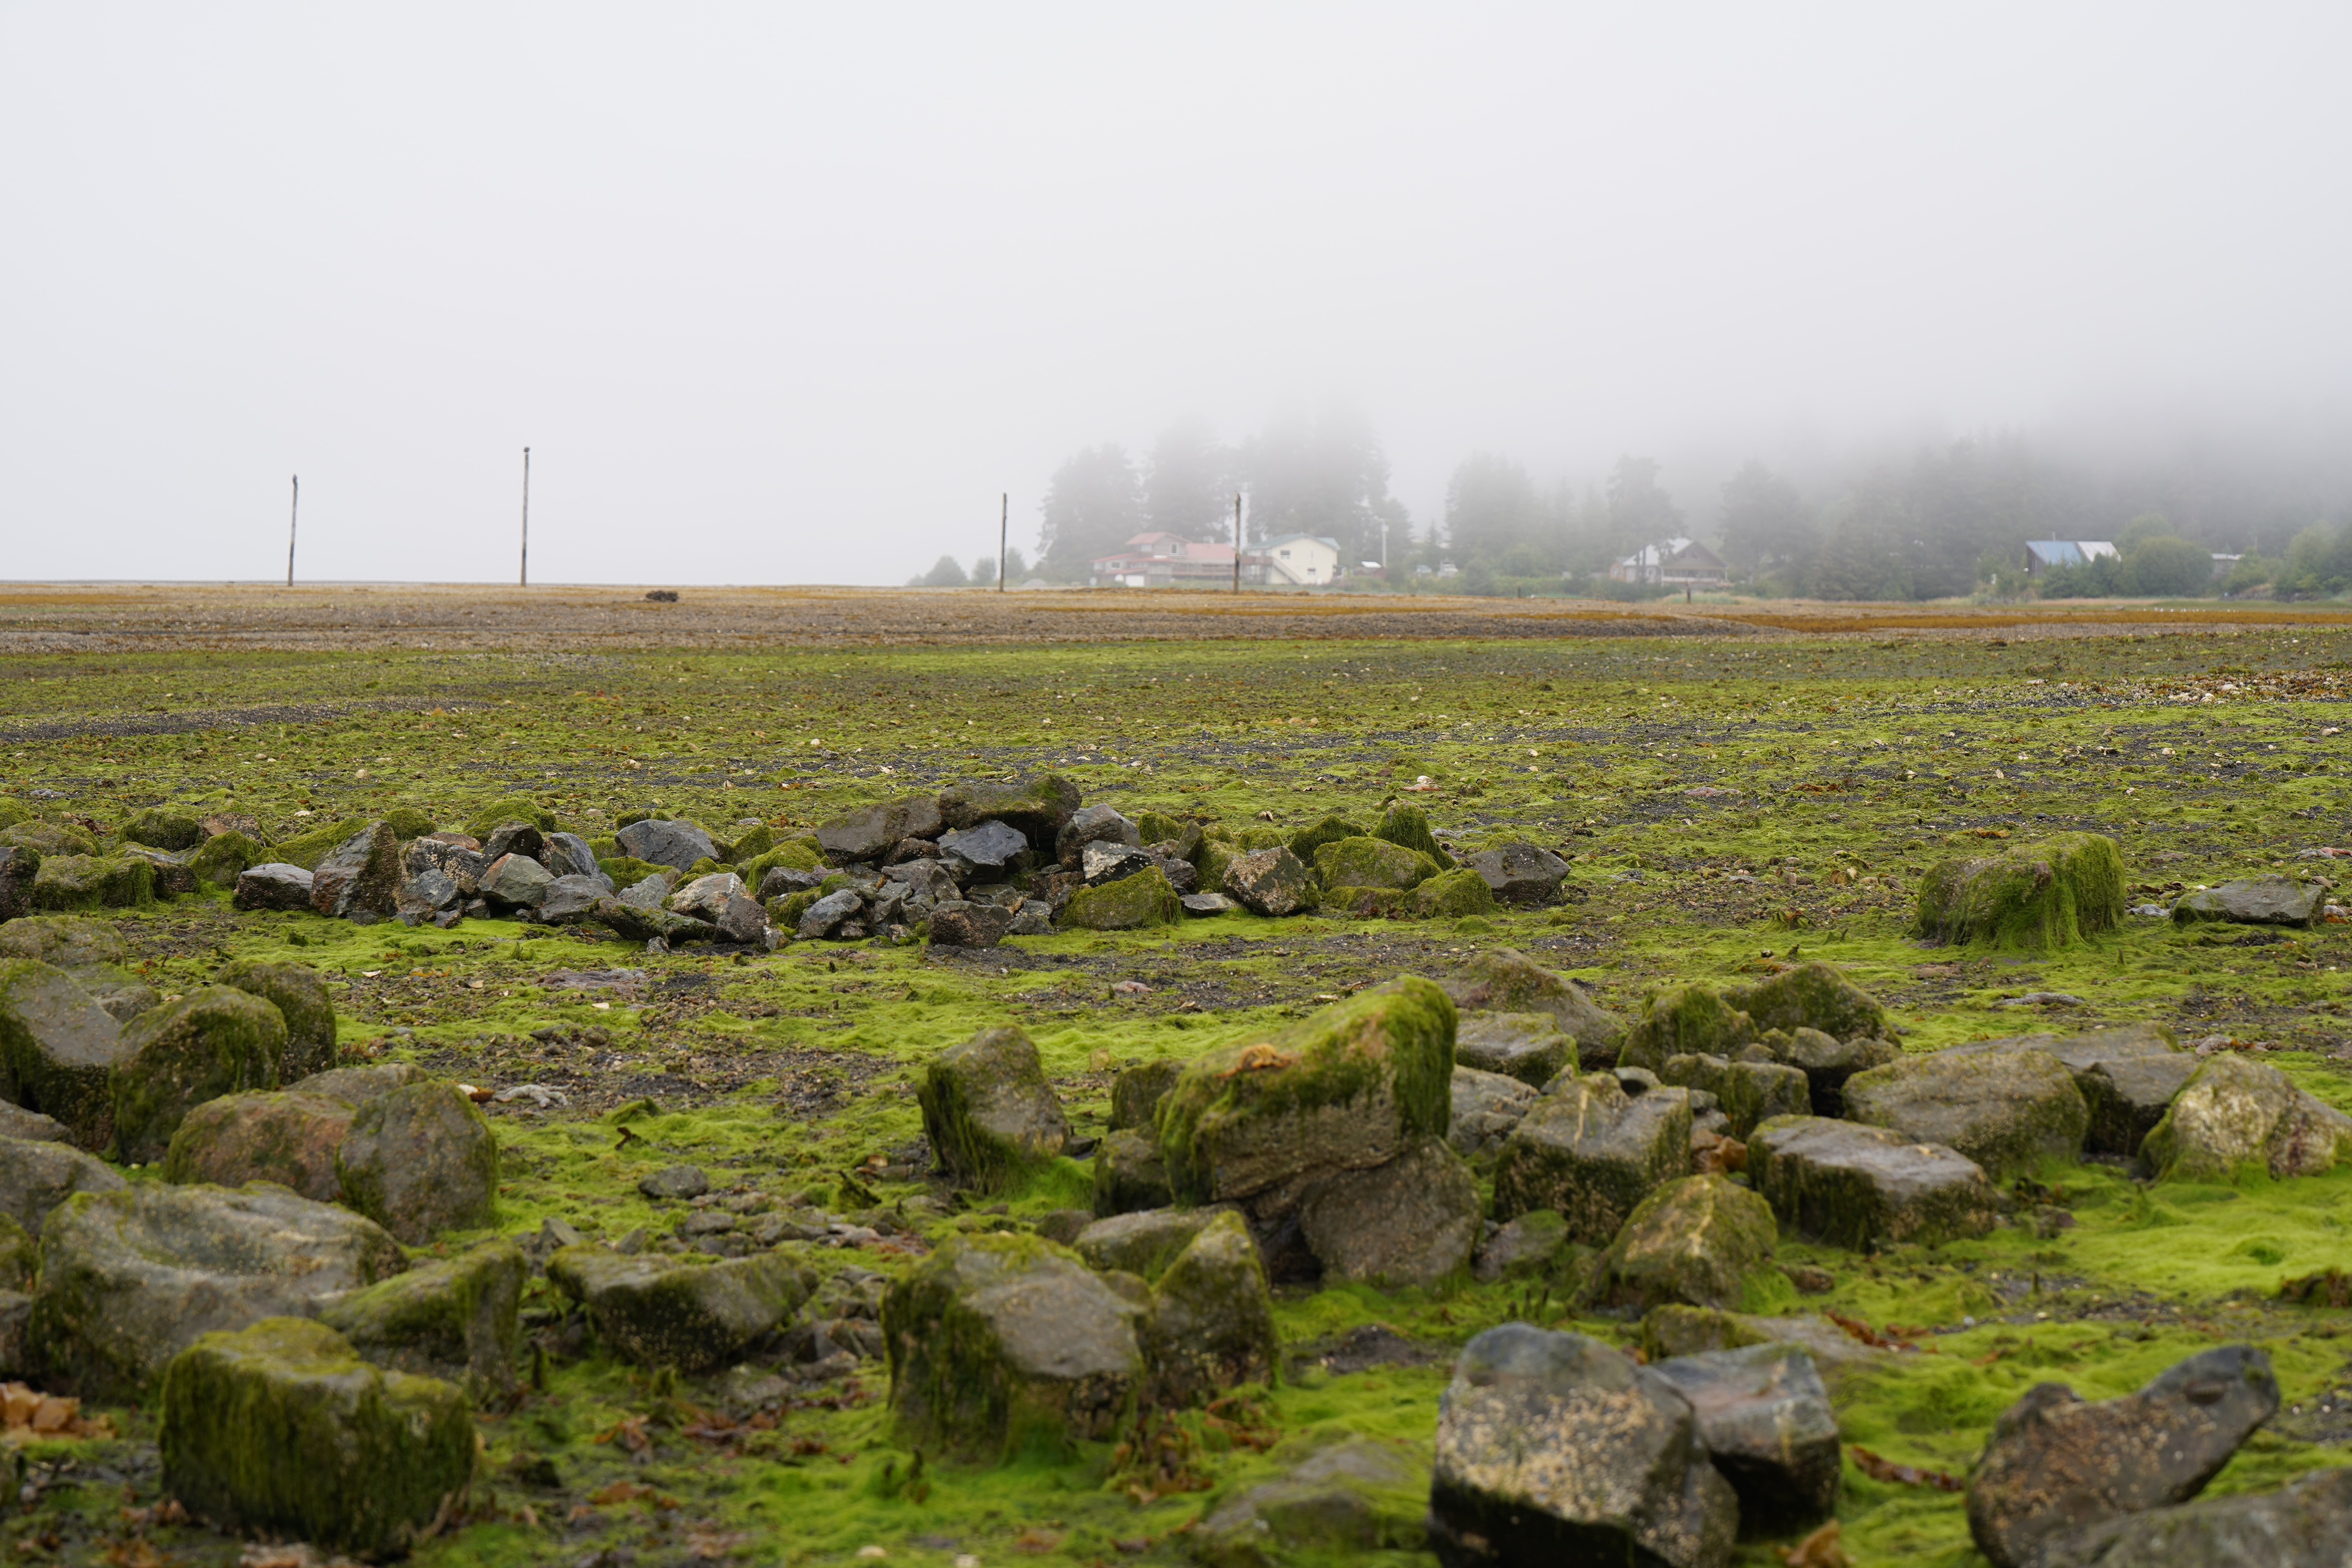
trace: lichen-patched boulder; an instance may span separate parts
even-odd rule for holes
[[[2335,1468],[2306,1473],[2276,1491],[2213,1498],[2122,1517],[2053,1542],[2043,1557],[2042,1568],[2199,1568],[2261,1564],[2264,1568],[2343,1568],[2346,1541],[2352,1540],[2352,1468]]]
[[[320,915],[366,921],[389,918],[395,912],[398,891],[403,879],[397,836],[387,822],[371,822],[339,845],[312,869],[311,909]]]
[[[706,1264],[695,1257],[625,1256],[584,1243],[558,1249],[547,1263],[547,1279],[584,1307],[601,1342],[624,1359],[648,1367],[674,1366],[689,1373],[724,1365],[751,1341],[785,1322],[808,1299],[817,1285],[813,1271],[782,1251]]]
[[[1204,1053],[1183,1070],[1161,1104],[1157,1131],[1171,1185],[1184,1201],[1201,1203],[1246,1199],[1303,1177],[1383,1164],[1421,1137],[1444,1138],[1450,1125],[1454,1008],[1440,989],[1426,980],[1406,976],[1335,1004],[1262,1041],[1237,1044]]]
[[[1587,1245],[1606,1246],[1638,1205],[1662,1183],[1690,1173],[1692,1116],[1688,1090],[1663,1088],[1633,1097],[1613,1076],[1597,1074],[1573,1079],[1538,1100],[1507,1140],[1496,1163],[1494,1215],[1502,1221],[1536,1209],[1556,1209],[1568,1219],[1570,1238]]]
[[[1447,1140],[1463,1157],[1473,1159],[1496,1152],[1538,1100],[1538,1090],[1521,1079],[1466,1067],[1456,1067],[1452,1081],[1452,1114]]]
[[[342,1195],[335,1157],[357,1111],[353,1105],[332,1096],[293,1090],[226,1094],[193,1108],[173,1132],[161,1168],[164,1180],[177,1184],[205,1183],[233,1187],[255,1180],[275,1182],[318,1202],[334,1202]]]
[[[1003,1026],[983,1030],[966,1042],[942,1052],[929,1064],[918,1092],[926,1136],[941,1165],[952,1175],[992,1187],[1020,1168],[1059,1156],[1070,1139],[1066,1117],[1045,1076],[1034,1045],[1018,1026]]]
[[[1995,1180],[2030,1172],[2045,1160],[2078,1159],[2089,1121],[2089,1110],[2067,1068],[2049,1053],[2031,1047],[1978,1052],[1965,1047],[1907,1058],[1853,1076],[1842,1088],[1848,1120],[1890,1129],[1916,1142],[1942,1144],[1972,1160]]]
[[[41,1236],[41,1280],[29,1329],[38,1360],[86,1394],[129,1397],[143,1390],[173,1355],[205,1332],[244,1328],[267,1316],[309,1316],[328,1300],[402,1272],[407,1259],[390,1233],[358,1215],[259,1182],[238,1190],[143,1183],[118,1191],[75,1195],[54,1211]]]
[[[280,1081],[287,1040],[285,1019],[272,1002],[226,984],[204,987],[133,1018],[121,1031],[121,1048],[110,1072],[116,1144],[123,1160],[142,1163],[162,1161],[182,1120],[192,1108],[222,1095],[250,1089],[275,1089]]]
[[[2062,834],[2036,843],[2008,846],[1992,854],[1943,861],[1931,867],[1919,887],[1913,934],[1936,942],[2036,950],[2063,948],[2118,924],[2124,912],[2124,863],[2114,841],[2100,835]]]
[[[529,1277],[529,1263],[520,1245],[501,1238],[476,1247],[451,1258],[430,1262],[327,1304],[319,1319],[346,1337],[360,1354],[370,1362],[399,1371],[463,1382],[479,1403],[503,1399],[516,1389],[520,1300]]]
[[[499,1168],[496,1139],[480,1111],[454,1083],[422,1081],[393,1090],[360,1105],[336,1153],[336,1173],[345,1201],[410,1245],[424,1245],[443,1230],[485,1226],[494,1218]]]
[[[1914,1142],[1891,1131],[1822,1117],[1774,1118],[1758,1127],[1748,1141],[1748,1175],[1781,1219],[1804,1236],[1858,1249],[1874,1241],[1934,1243],[1986,1234],[1993,1227],[1996,1197],[1982,1168],[1948,1147]]]
[[[2170,1030],[2160,1024],[2142,1023],[2069,1037],[2031,1036],[1951,1047],[1956,1052],[1982,1052],[2011,1048],[2035,1048],[2047,1052],[2071,1072],[2090,1112],[2084,1145],[2089,1152],[2134,1156],[2201,1060],[2179,1046]]]
[[[1326,889],[1351,887],[1409,889],[1438,874],[1440,868],[1427,855],[1369,837],[1353,837],[1324,842],[1303,853],[1293,844],[1293,855],[1311,855],[1315,876]]]
[[[1102,885],[1075,889],[1058,917],[1060,924],[1072,929],[1112,931],[1132,930],[1181,923],[1184,916],[1181,897],[1163,871],[1155,866]]]
[[[1149,1130],[1122,1129],[1109,1132],[1099,1144],[1093,1165],[1093,1205],[1096,1215],[1106,1217],[1166,1207],[1175,1200],[1155,1131]]]
[[[1156,1280],[1197,1237],[1222,1215],[1240,1213],[1228,1205],[1182,1209],[1162,1208],[1134,1211],[1096,1220],[1079,1231],[1071,1245],[1090,1268],[1131,1273],[1149,1281]]]
[[[2206,1059],[2179,1090],[2161,1121],[2147,1134],[2139,1152],[2141,1165],[2158,1179],[2230,1183],[2249,1171],[2263,1171],[2277,1179],[2331,1171],[2352,1142],[2352,1120],[2296,1086],[2279,1068],[2225,1053]]]
[[[1498,1563],[1641,1564],[1647,1568],[1724,1568],[1738,1528],[1738,1502],[1731,1488],[1709,1463],[1691,1404],[1674,1384],[1630,1356],[1580,1334],[1552,1332],[1515,1322],[1482,1332],[1465,1347],[1442,1402],[1429,1513],[1430,1542],[1444,1568],[1488,1568]]]
[[[475,1455],[474,1429],[464,1394],[450,1384],[371,1366],[331,1328],[299,1318],[270,1318],[234,1332],[206,1333],[173,1360],[163,1377],[163,1417],[158,1435],[165,1487],[188,1510],[234,1531],[288,1534],[372,1555],[400,1555],[448,1515],[471,1481]]]
[[[1841,1489],[1842,1457],[1839,1427],[1828,1394],[1810,1354],[1796,1344],[1769,1343],[1673,1357],[1654,1363],[1655,1370],[1690,1400],[1713,1464],[1738,1494],[1742,1529],[1754,1533],[1777,1533],[1811,1527],[1832,1514]]]
[[[1038,1237],[999,1235],[954,1237],[889,1286],[880,1318],[890,1367],[890,1404],[906,1440],[929,1453],[988,1462],[1024,1453],[1065,1454],[1077,1442],[1108,1438],[1134,1405],[1146,1373],[1138,1331],[1150,1303],[1122,1293],[1066,1250]]]
[[[1619,1065],[1643,1068],[1654,1072],[1675,1055],[1712,1055],[1729,1058],[1759,1038],[1752,1018],[1707,987],[1687,984],[1653,994],[1627,1030],[1618,1059]]]
[[[1143,1332],[1143,1351],[1151,1373],[1155,1397],[1164,1403],[1186,1405],[1244,1383],[1269,1383],[1276,1364],[1279,1344],[1265,1270],[1247,1226],[1239,1214],[1229,1210],[1215,1214],[1161,1274],[1151,1295],[1151,1310]]]
[[[1775,1062],[1748,1059],[1728,1060],[1720,1057],[1682,1054],[1670,1058],[1657,1071],[1664,1084],[1699,1089],[1714,1095],[1736,1138],[1744,1138],[1757,1124],[1776,1115],[1811,1114],[1812,1104],[1810,1079],[1801,1069]]]
[[[1281,917],[1313,910],[1319,900],[1319,888],[1308,868],[1286,848],[1279,846],[1232,858],[1223,868],[1222,890],[1255,913],[1269,917]]]
[[[1763,1312],[1780,1306],[1793,1295],[1785,1278],[1772,1265],[1778,1229],[1772,1209],[1764,1198],[1718,1174],[1697,1174],[1665,1184],[1641,1202],[1610,1244],[1602,1258],[1596,1293],[1605,1304],[1645,1310],[1666,1303]]]
[[[1812,1029],[1840,1040],[1884,1036],[1887,1024],[1883,1005],[1827,963],[1812,961],[1796,965],[1755,984],[1726,991],[1724,999],[1732,1007],[1748,1014],[1757,1031]]]
[[[114,1117],[111,1070],[123,1052],[121,1024],[96,1003],[68,971],[37,958],[0,961],[0,1094],[23,1108],[48,1115],[70,1129],[77,1145],[100,1152],[114,1142]]]

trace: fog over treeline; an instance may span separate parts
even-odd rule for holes
[[[2342,521],[2351,429],[2351,118],[2342,108],[2352,8],[2334,6],[1388,5],[952,8],[418,5],[387,12],[252,0],[203,7],[98,0],[0,11],[0,576],[265,578],[283,574],[292,475],[301,476],[303,577],[513,580],[527,446],[535,581],[901,584],[939,559],[992,561],[1003,495],[1015,546],[1059,576],[1132,515],[1211,532],[1244,487],[1258,526],[1339,537],[1351,558],[1456,563],[1465,583],[1555,583],[1668,527],[1772,562],[1791,592],[1965,592],[1979,557],[2032,534],[2110,536],[2154,510],[2193,542],[2275,556],[2317,521]]]

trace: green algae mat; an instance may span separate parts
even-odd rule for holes
[[[478,919],[445,931],[236,910],[214,892],[109,913],[159,991],[192,990],[232,959],[300,961],[330,975],[345,1062],[406,1060],[490,1091],[535,1088],[486,1106],[503,1146],[498,1233],[667,1234],[682,1211],[640,1195],[642,1176],[696,1163],[748,1211],[800,1204],[856,1222],[845,1245],[811,1249],[820,1275],[887,1275],[949,1234],[1015,1229],[1089,1200],[1088,1167],[1063,1160],[992,1195],[959,1194],[930,1175],[914,1089],[927,1058],[989,1026],[1017,1023],[1033,1037],[1081,1138],[1103,1132],[1117,1069],[1242,1042],[1400,972],[1443,976],[1480,949],[1518,947],[1627,1015],[1666,985],[1748,984],[1794,961],[1826,960],[1885,1004],[1907,1049],[2142,1020],[2275,1064],[2319,1098],[2352,1110],[2352,928],[2183,927],[2137,913],[2060,948],[1927,945],[1912,934],[1919,889],[1937,863],[2075,832],[2115,840],[2130,906],[2263,871],[2327,875],[2352,841],[2347,631],[2285,626],[2017,642],[1748,635],[1459,642],[1234,641],[675,652],[500,649],[56,654],[0,659],[0,806],[100,829],[153,805],[251,816],[274,841],[403,809],[450,826],[517,795],[591,838],[636,811],[799,833],[850,807],[963,780],[1057,772],[1120,811],[1290,830],[1417,803],[1455,855],[1516,838],[1554,848],[1573,867],[1562,905],[1452,921],[1220,917],[1144,932],[1017,938],[992,951],[804,942],[761,957],[655,954],[591,933]],[[756,1367],[691,1379],[633,1370],[564,1337],[541,1282],[525,1300],[532,1375],[520,1404],[478,1415],[483,1462],[467,1510],[415,1552],[419,1563],[1181,1563],[1201,1513],[1321,1436],[1369,1435],[1427,1453],[1452,1353],[1477,1331],[1521,1318],[1636,1344],[1635,1321],[1579,1314],[1522,1282],[1389,1295],[1360,1288],[1278,1291],[1283,1374],[1202,1411],[1146,1416],[1117,1444],[978,1471],[926,1462],[891,1440],[884,1366],[758,1390]],[[2352,1452],[2352,1310],[2282,1297],[2281,1283],[2352,1263],[2352,1173],[2234,1186],[2145,1185],[2118,1164],[2054,1164],[2013,1185],[2020,1220],[1980,1240],[1863,1255],[1783,1240],[1779,1259],[1827,1274],[1802,1309],[1851,1323],[1832,1382],[1850,1457],[1838,1519],[1853,1563],[1975,1564],[1958,1498],[1935,1479],[1965,1474],[1998,1413],[2038,1381],[2108,1396],[2210,1343],[2252,1342],[2271,1353],[2287,1398],[2212,1489],[2258,1489]],[[26,1562],[276,1562],[177,1518],[159,1494],[152,1410],[110,1407],[116,1438],[14,1433],[21,1500],[4,1539]],[[1786,1540],[1743,1542],[1736,1562],[1771,1564]]]

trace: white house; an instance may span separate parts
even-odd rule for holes
[[[1612,564],[1607,574],[1612,581],[1657,586],[1721,586],[1728,580],[1725,563],[1704,546],[1687,538],[1675,537],[1651,544]]]
[[[1305,586],[1328,584],[1340,578],[1342,555],[1338,542],[1329,538],[1294,533],[1270,538],[1244,558],[1245,574],[1253,582]]]

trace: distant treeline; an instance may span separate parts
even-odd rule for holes
[[[1413,567],[1454,568],[1448,590],[1501,594],[1594,592],[1612,563],[1667,537],[1693,537],[1720,554],[1735,584],[1761,594],[1842,599],[1922,599],[2022,591],[2027,540],[2108,540],[2123,554],[2042,577],[2033,587],[2045,595],[2200,594],[2269,585],[2282,595],[2352,590],[2352,510],[2323,484],[2258,462],[2150,461],[2137,468],[2067,460],[2022,437],[1962,440],[1799,480],[1756,459],[1689,510],[1669,490],[1655,459],[1628,454],[1596,481],[1538,483],[1517,461],[1492,452],[1466,457],[1450,478],[1443,518],[1417,527],[1389,491],[1389,465],[1378,436],[1360,415],[1341,409],[1285,415],[1243,443],[1223,445],[1198,420],[1173,425],[1139,460],[1114,443],[1077,451],[1055,472],[1045,499],[1036,571],[1052,581],[1084,581],[1088,563],[1147,529],[1202,540],[1231,540],[1234,494],[1245,494],[1251,540],[1295,531],[1335,538],[1349,563],[1381,560],[1384,525],[1391,581],[1411,582]],[[2247,558],[2216,578],[2216,552]]]

